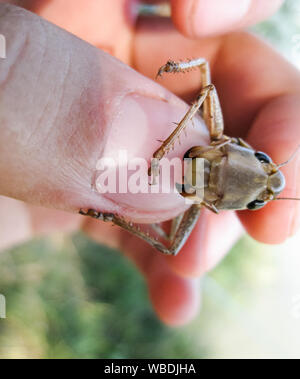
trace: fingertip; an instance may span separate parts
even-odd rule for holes
[[[201,299],[200,296],[200,289],[198,280],[181,278],[172,271],[165,260],[163,255],[146,245],[145,242],[132,236],[123,230],[117,227],[112,228],[111,226],[91,219],[86,221],[84,228],[85,232],[91,237],[97,241],[115,248],[120,248],[126,255],[137,267],[146,279],[149,290],[149,296],[155,310],[160,320],[164,323],[170,326],[181,326],[187,324],[195,318],[199,311]]]
[[[34,235],[43,235],[48,234],[51,232],[62,231],[66,233],[70,233],[74,232],[78,230],[82,224],[82,216],[58,210],[28,205],[28,209],[30,217],[31,223],[31,227]]]
[[[251,5],[251,0],[213,0],[209,1],[203,0],[172,0],[172,18],[175,25],[181,33],[191,38],[209,36],[224,33],[230,30],[244,18],[248,11]]]
[[[82,215],[82,223],[81,228],[87,235],[98,243],[103,244],[113,249],[119,249],[122,247],[120,246],[123,236],[127,232],[122,230],[118,226],[113,227],[110,223],[106,223],[102,221],[95,220],[91,218],[84,218]]]
[[[248,12],[246,13],[245,17],[242,18],[241,23],[238,27],[244,27],[252,25],[263,21],[274,14],[282,5],[284,2],[284,0],[271,0],[273,1],[265,0],[251,0],[251,3],[248,8]]]
[[[285,95],[277,98],[264,107],[253,126],[249,135],[249,141],[257,150],[265,152],[269,154],[275,163],[279,164],[288,160],[296,150],[300,139],[300,131],[298,126],[299,120],[299,95]],[[296,233],[300,225],[300,202],[291,200],[289,201],[274,201],[270,203],[264,208],[258,211],[253,212],[247,211],[239,212],[239,216],[247,231],[252,237],[261,242],[271,244],[277,244],[282,243],[287,239]],[[282,194],[277,197],[281,198],[300,198],[299,180],[300,168],[300,153],[291,162],[281,169],[286,179],[286,187]]]
[[[247,211],[239,212],[239,217],[249,235],[259,242],[267,244],[280,244],[286,241],[293,233],[292,229],[293,227],[293,206],[289,205],[284,205],[277,203],[273,203],[266,206],[266,208],[255,212]]]
[[[265,19],[277,11],[282,4],[284,0],[276,0],[272,1],[266,0],[212,0],[208,1],[204,0],[171,0],[172,8],[172,15],[173,23],[181,33],[188,37],[197,38],[227,33],[231,31],[241,29],[259,22]]]
[[[193,5],[191,0],[171,0],[172,15],[172,19],[174,24],[179,31],[184,35],[189,37],[190,36],[191,36],[193,32],[190,27],[188,21],[187,23],[189,13],[192,11],[192,5]]]
[[[33,238],[33,230],[32,230],[30,217],[27,206],[22,202],[12,199],[0,196],[0,252],[11,247],[25,242]]]
[[[164,256],[160,253],[149,247],[142,241],[133,237],[126,245],[126,253],[130,259],[134,262],[145,277],[148,285],[150,299],[153,305],[154,310],[161,321],[167,325],[175,327],[185,325],[194,319],[197,315],[200,309],[201,297],[199,282],[197,279],[188,279],[180,277],[171,270]]]
[[[239,216],[242,223],[249,234],[255,239],[260,242],[268,244],[281,244],[294,235],[298,230],[300,226],[300,205],[298,201],[289,200],[285,201],[272,201],[264,208],[258,211],[243,211],[239,212]],[[291,197],[299,197],[299,189],[297,189],[297,185],[300,169],[299,161],[282,170],[287,180],[287,185],[286,190],[278,198]]]
[[[203,266],[205,266],[205,260],[203,254],[203,248],[206,243],[207,233],[206,233],[208,226],[207,217],[200,216],[200,218],[193,232],[187,241],[182,249],[176,257],[166,257],[168,263],[172,270],[177,274],[182,277],[191,278],[196,278],[201,276],[203,272]]]
[[[180,278],[170,271],[168,272],[160,273],[159,275],[149,281],[149,288],[150,298],[153,304],[153,306],[157,314],[161,321],[170,326],[175,327],[182,326],[190,322],[195,318],[199,311],[201,299],[200,298],[199,284],[198,280]]]
[[[220,262],[225,255],[242,235],[243,229],[234,212],[224,212],[218,215],[212,213],[204,209],[197,225],[182,251],[177,256],[168,258],[168,262],[171,268],[179,275],[185,277],[199,277],[211,270]]]

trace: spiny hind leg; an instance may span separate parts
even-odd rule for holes
[[[139,227],[134,225],[132,222],[128,222],[115,214],[98,212],[91,209],[87,211],[80,210],[80,215],[88,216],[101,221],[110,222],[121,227],[136,236],[140,238],[165,255],[177,255],[186,241],[193,229],[198,219],[200,212],[200,208],[198,205],[194,205],[181,216],[175,219],[172,226],[170,235],[166,239],[169,241],[168,246],[165,245],[156,238],[153,238],[149,233],[142,231]],[[156,226],[153,230],[157,230]]]
[[[175,236],[183,217],[184,213],[181,213],[180,215],[176,217],[171,221],[171,225],[170,232],[168,233],[163,229],[161,225],[157,224],[151,224],[151,228],[162,238],[167,241],[173,241]]]
[[[210,132],[211,140],[214,141],[220,141],[223,137],[224,129],[224,125],[223,116],[218,95],[216,90],[213,90],[205,100],[203,104],[203,117]],[[165,73],[183,73],[195,68],[199,68],[201,75],[201,84],[202,88],[206,87],[212,84],[210,67],[208,62],[203,58],[197,58],[199,59],[190,60],[186,62],[180,62],[168,61],[167,64],[161,67],[158,72],[158,76],[162,76],[164,72]]]
[[[158,150],[154,153],[151,167],[149,170],[149,177],[153,172],[154,181],[159,172],[159,162],[170,150],[174,145],[176,141],[201,108],[203,105],[203,118],[209,130],[211,139],[212,142],[217,143],[224,139],[224,125],[223,116],[217,92],[211,81],[211,76],[209,64],[204,58],[198,58],[200,59],[191,60],[187,62],[180,62],[168,61],[167,64],[161,67],[158,72],[158,76],[161,76],[165,73],[179,73],[188,71],[194,68],[199,68],[201,75],[202,90],[196,101],[192,106],[171,135],[166,139]]]
[[[171,242],[170,246],[168,250],[170,255],[176,256],[180,251],[186,242],[193,230],[199,218],[200,213],[202,205],[198,204],[194,204],[183,214],[180,220],[177,220],[176,231]]]
[[[133,223],[127,221],[121,217],[117,215],[112,213],[108,213],[98,212],[91,209],[87,211],[80,210],[79,214],[93,218],[102,221],[106,222],[110,222],[122,228],[145,241],[153,247],[159,251],[167,255],[171,254],[167,248],[167,247],[162,244],[158,239],[151,237],[149,233],[143,231],[137,226]]]
[[[204,103],[206,99],[211,95],[209,94],[215,91],[215,87],[213,85],[209,85],[202,89],[200,94],[194,103],[172,133],[162,144],[158,150],[153,154],[153,157],[149,171],[149,176],[153,175],[154,183],[156,178],[159,174],[159,162],[173,147],[176,141],[179,137],[181,133],[185,130],[188,125],[190,121],[192,121],[195,116]]]
[[[166,246],[161,243],[155,246],[151,245],[164,254],[174,256],[178,254],[186,242],[193,230],[199,218],[201,210],[202,204],[193,204],[188,210],[172,220],[171,230],[169,235],[163,231],[163,236],[168,242],[168,246]],[[140,237],[145,240],[141,235]]]
[[[203,105],[204,110],[204,114],[208,104],[207,101],[210,96],[209,92],[213,90],[209,63],[203,58],[197,58],[199,59],[190,60],[186,62],[177,62],[169,60],[165,65],[160,68],[158,72],[157,77],[161,76],[165,73],[184,73],[191,70],[195,68],[199,68],[201,76],[201,87],[202,89],[200,94],[193,105],[179,124],[177,124],[177,128],[163,144],[154,154],[154,158],[161,159],[172,147],[181,133],[185,130],[188,125],[189,121],[192,121],[194,117]]]

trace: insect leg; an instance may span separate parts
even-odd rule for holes
[[[153,231],[154,231],[161,237],[165,240],[169,240],[169,236],[167,232],[158,224],[155,223],[150,225]]]
[[[92,217],[92,218],[107,222],[112,222],[112,223],[121,227],[136,236],[140,238],[162,253],[166,255],[176,255],[180,250],[186,241],[193,229],[198,219],[200,212],[200,205],[192,205],[190,209],[184,213],[174,236],[172,240],[169,247],[165,245],[145,232],[141,230],[138,226],[135,226],[132,222],[128,222],[122,218],[114,214],[110,213],[106,213],[98,212],[94,210],[89,210],[86,212],[80,209],[80,214],[86,216]]]
[[[168,254],[173,256],[177,255],[189,237],[195,226],[198,220],[201,210],[201,205],[197,204],[194,204],[184,213],[181,221],[177,228],[176,232],[168,250]]]
[[[251,145],[247,143],[244,139],[240,138],[233,138],[232,137],[231,142],[243,147],[250,149],[253,149]]]
[[[163,66],[159,69],[157,76],[157,77],[161,76],[165,73],[182,73],[192,70],[190,69],[198,68],[202,66],[208,65],[208,62],[203,58],[197,58],[199,59],[189,60],[186,62],[177,62],[170,60]],[[210,84],[210,80],[206,83],[208,84],[202,83],[202,87],[206,86],[206,85]]]
[[[191,106],[189,110],[184,117],[180,122],[177,127],[167,139],[163,143],[161,146],[153,155],[154,160],[152,162],[151,167],[149,170],[149,175],[150,177],[152,172],[155,180],[155,176],[157,176],[159,171],[158,170],[159,161],[170,151],[177,139],[180,135],[185,129],[189,123],[195,116],[211,92],[215,91],[214,85],[210,85],[203,88],[195,103]]]
[[[207,126],[210,133],[211,141],[219,141],[223,139],[224,127],[224,122],[223,115],[219,99],[216,88],[214,87],[205,100],[203,106],[203,118]],[[209,64],[210,63],[206,62],[202,64],[201,63],[200,67],[202,85],[206,86],[211,85],[211,74]]]
[[[205,121],[210,132],[211,140],[214,141],[218,141],[222,139],[224,131],[224,125],[223,116],[218,95],[216,89],[212,90],[205,100],[203,106],[203,117]],[[163,73],[177,73],[189,71],[191,69],[196,68],[200,68],[201,78],[201,82],[202,88],[206,87],[212,84],[211,75],[209,64],[204,58],[197,58],[199,59],[192,60],[185,62],[180,62],[168,61],[167,64],[161,67],[157,75],[162,77]]]
[[[172,241],[174,240],[175,236],[180,225],[184,216],[184,213],[181,214],[172,220],[171,231],[170,230],[169,240]]]
[[[193,204],[188,210],[172,220],[172,224],[170,234],[169,236],[165,233],[163,237],[169,241],[169,245],[168,247],[157,241],[155,241],[155,244],[149,242],[149,238],[146,239],[141,235],[138,236],[143,239],[165,255],[169,255],[176,256],[180,251],[186,242],[194,228],[198,220],[201,210],[202,204]]]
[[[139,227],[134,225],[132,222],[128,222],[119,216],[115,214],[98,212],[94,210],[88,210],[87,212],[80,210],[80,214],[84,216],[88,216],[93,218],[99,220],[106,222],[110,222],[126,230],[132,234],[140,238],[146,242],[159,251],[167,255],[171,255],[167,247],[157,240],[149,235],[148,233],[142,231]]]
[[[169,235],[159,224],[151,224],[151,228],[161,237],[165,240],[168,241],[173,241],[180,224],[183,218],[184,214],[185,213],[181,213],[180,215],[174,218],[171,222],[171,227]]]

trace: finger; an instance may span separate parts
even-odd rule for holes
[[[273,14],[279,8],[283,1],[279,0],[272,1],[266,0],[213,0],[209,1],[203,0],[171,0],[172,8],[172,18],[179,31],[188,37],[192,38],[208,36],[227,33],[237,29],[241,29],[261,21]]]
[[[25,8],[26,9],[36,12],[48,2],[48,0],[0,0],[0,3],[8,3]]]
[[[92,238],[98,242],[103,243],[113,248],[121,249],[126,255],[138,268],[145,277],[148,285],[149,295],[155,310],[160,319],[165,323],[172,326],[177,326],[185,324],[191,321],[196,316],[199,311],[200,303],[200,288],[198,280],[192,279],[186,279],[176,275],[169,265],[164,256],[163,256],[140,240],[117,227],[91,220],[87,220],[84,227],[85,232]]]
[[[214,214],[206,210],[203,210],[197,225],[192,234],[180,253],[176,257],[168,259],[168,263],[177,274],[184,277],[199,277],[213,269],[223,258],[239,239],[243,235],[244,231],[235,213],[231,212],[224,212],[219,215]],[[226,229],[226,233],[222,232]]]
[[[210,64],[212,72],[212,81],[218,91],[225,120],[226,134],[233,136],[245,137],[257,114],[268,101],[283,94],[298,91],[298,71],[281,56],[270,47],[256,37],[246,33],[235,33],[222,38],[206,38],[200,41],[188,39],[182,36],[175,30],[170,22],[157,22],[153,27],[153,21],[142,20],[139,24],[135,45],[134,60],[136,69],[145,75],[154,78],[158,69],[170,59],[177,61],[198,57],[205,57]],[[165,74],[159,82],[177,95],[189,101],[193,101],[201,88],[200,74],[198,70],[194,70],[188,73],[172,75]]]
[[[186,208],[183,199],[177,194],[152,194],[132,195],[100,194],[95,184],[98,163],[101,156],[118,159],[118,151],[125,150],[129,157],[143,158],[147,164],[153,152],[162,144],[156,140],[166,138],[174,128],[173,121],[178,120],[187,109],[186,105],[163,88],[143,77],[113,58],[62,30],[26,11],[6,4],[0,4],[1,32],[9,41],[6,60],[1,62],[0,85],[0,171],[1,175],[0,194],[38,205],[75,212],[82,208],[91,208],[108,212],[114,212],[149,221],[170,218]],[[207,133],[202,123],[195,121],[196,128],[186,137],[181,138],[182,145],[175,154],[183,155],[194,139],[207,140]]]
[[[137,41],[136,62],[137,68],[144,69],[143,63],[149,59],[148,52],[153,57],[159,54],[157,45],[160,48],[162,59],[173,57],[177,60],[180,50],[183,57],[193,46],[195,55],[208,57],[212,63],[213,71],[213,81],[218,90],[226,123],[226,133],[231,136],[247,137],[254,124],[253,132],[256,137],[249,135],[249,140],[255,148],[260,149],[270,154],[275,162],[285,161],[296,148],[299,140],[297,124],[299,117],[297,101],[286,103],[286,98],[290,95],[298,95],[300,90],[299,71],[267,45],[253,36],[242,33],[233,34],[223,39],[221,45],[219,39],[209,39],[199,43],[185,39],[172,30],[169,26],[164,29],[159,40],[155,34],[150,35],[147,24],[140,24],[140,31]],[[289,225],[293,225],[293,231],[297,228],[299,216],[295,210],[298,206],[293,203],[294,208],[284,202],[269,205],[269,209],[254,213],[243,213],[243,222],[253,237],[265,242],[281,242],[291,234]],[[193,90],[194,84],[189,81],[189,75],[195,83],[199,83],[199,73],[195,72],[186,76],[168,77],[165,82],[169,88],[180,90]],[[287,184],[287,189],[295,190],[295,181],[299,174],[296,168],[296,160],[285,169]],[[275,223],[282,219],[286,221],[280,229]],[[280,143],[282,134],[287,136],[284,144]],[[146,73],[150,71],[150,63],[146,68]],[[149,50],[143,49],[146,41]],[[263,147],[261,141],[267,141]],[[175,80],[176,84],[172,84],[171,80]],[[259,121],[255,122],[260,113]],[[159,66],[154,57],[153,61]]]
[[[137,16],[133,11],[132,3],[125,0],[110,1],[104,0],[57,0],[53,1],[45,0],[21,0],[20,5],[27,7],[49,21],[97,47],[107,52],[128,64],[131,62],[131,48],[134,22]]]
[[[226,122],[227,131],[230,135],[246,137],[260,111],[274,99],[288,94],[299,93],[299,85],[300,79],[298,70],[283,57],[263,41],[252,35],[245,33],[234,33],[226,38],[218,53],[218,58],[214,66],[214,82],[218,89],[222,104],[223,111]]]
[[[205,58],[212,64],[216,57],[222,42],[221,38],[207,38],[200,41],[196,40],[192,40],[180,34],[175,28],[170,20],[148,19],[142,19],[138,22],[134,46],[133,57],[134,68],[144,75],[154,79],[157,75],[158,69],[170,59],[176,61],[187,60],[192,58],[201,57]],[[199,94],[201,84],[200,79],[200,75],[198,70],[193,70],[187,74],[165,75],[157,81],[166,87],[175,94],[189,101],[193,101],[196,95]]]
[[[253,143],[258,150],[267,152],[271,156],[275,157],[276,163],[286,162],[296,150],[299,145],[300,137],[300,131],[298,126],[300,114],[299,108],[300,94],[281,96],[275,99],[266,106],[260,113],[249,134],[249,141]],[[300,205],[298,201],[274,201],[263,209],[256,212],[240,212],[239,215],[248,232],[255,238],[261,242],[278,244],[283,242],[296,233],[300,225]],[[278,197],[285,197],[300,198],[299,178],[300,172],[300,155],[298,154],[292,162],[282,169],[285,175],[287,181],[286,190]]]
[[[48,209],[41,207],[27,205],[30,227],[33,233],[33,236],[39,236],[48,235],[51,233],[58,232],[71,233],[79,230],[81,226],[83,221],[81,216],[53,209]]]
[[[161,262],[157,261],[151,273],[148,277],[148,283],[150,296],[153,306],[161,320],[168,325],[175,326],[181,326],[189,323],[195,318],[199,311],[201,299],[199,279],[186,279],[178,276],[171,271],[168,265],[164,262],[165,268],[162,266]]]
[[[230,135],[248,136],[249,142],[258,150],[265,151],[278,163],[286,161],[297,148],[299,139],[298,119],[299,119],[298,100],[300,89],[300,78],[299,71],[274,51],[262,42],[253,37],[242,34],[237,34],[227,39],[226,47],[219,55],[219,59],[225,63],[222,67],[216,64],[215,77],[216,84],[220,89],[220,95]],[[242,220],[249,233],[255,238],[265,243],[280,243],[294,233],[298,226],[299,220],[298,203],[286,204],[286,202],[271,203],[267,208],[256,213],[242,213]],[[296,159],[283,170],[286,176],[288,194],[297,192],[296,184],[299,180],[299,172]],[[250,63],[249,56],[255,57]],[[241,50],[240,46],[244,46]]]
[[[78,230],[82,223],[82,217],[68,213],[55,210],[31,206],[20,201],[0,196],[0,252],[4,250],[28,241],[35,236],[39,236],[59,231],[69,233]]]
[[[33,237],[32,229],[30,223],[30,219],[26,205],[24,203],[11,199],[0,196],[0,252],[6,249],[10,248],[15,245],[23,243]]]

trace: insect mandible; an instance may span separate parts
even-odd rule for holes
[[[186,152],[185,158],[189,158],[192,166],[194,160],[198,158],[204,159],[205,170],[204,191],[204,196],[200,203],[195,201],[188,210],[172,220],[172,225],[168,234],[157,223],[150,226],[162,240],[155,238],[132,223],[115,214],[99,212],[91,209],[86,211],[80,209],[80,214],[107,222],[111,222],[121,227],[142,239],[159,251],[168,255],[177,255],[190,235],[199,217],[202,208],[204,207],[218,214],[221,210],[258,210],[265,206],[268,202],[276,200],[285,187],[285,179],[280,169],[293,159],[277,166],[267,154],[255,151],[247,142],[240,138],[232,138],[224,134],[224,120],[216,88],[211,82],[211,77],[209,63],[204,59],[201,58],[184,62],[177,63],[170,60],[158,70],[158,77],[166,73],[176,73],[185,72],[193,68],[200,68],[202,87],[199,95],[186,114],[169,137],[164,141],[159,149],[153,154],[154,162],[149,170],[149,175],[159,176],[159,161],[169,152],[180,135],[187,127],[200,110],[210,134],[210,145],[193,147]],[[191,165],[192,176],[188,178],[183,178],[182,188],[186,188],[189,184],[192,188],[194,183],[187,183],[188,180],[194,182],[194,176],[198,175]],[[181,195],[192,200],[196,194],[182,190]]]

